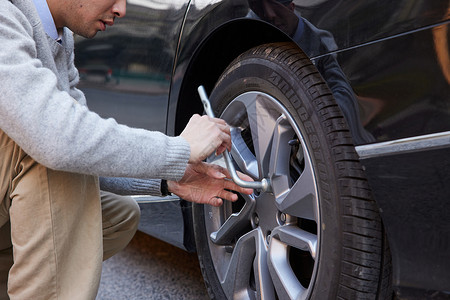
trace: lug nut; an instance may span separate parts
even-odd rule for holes
[[[291,140],[287,143],[291,146],[295,146],[300,144],[299,139],[293,139]]]
[[[253,221],[256,227],[257,226],[259,225],[259,219],[258,215],[255,214],[253,218]]]

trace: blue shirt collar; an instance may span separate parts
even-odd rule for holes
[[[33,0],[34,4],[36,8],[42,23],[45,31],[49,36],[55,40],[60,41],[61,37],[58,33],[57,29],[52,16],[46,0]]]

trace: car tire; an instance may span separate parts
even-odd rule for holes
[[[200,264],[210,298],[215,299],[386,299],[390,297],[390,255],[378,209],[372,198],[368,184],[354,148],[351,135],[342,113],[326,83],[310,60],[294,43],[277,43],[258,46],[244,53],[234,60],[221,76],[209,97],[216,115],[226,120],[232,127],[233,148],[231,152],[236,168],[257,180],[270,179],[272,190],[264,192],[257,191],[252,195],[239,195],[238,201],[217,207],[195,204],[193,210],[195,241]],[[210,158],[211,162],[222,163],[219,158]]]

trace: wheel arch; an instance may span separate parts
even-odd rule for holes
[[[289,37],[274,26],[262,21],[246,18],[242,18],[227,22],[214,30],[202,39],[192,56],[183,78],[178,97],[175,120],[175,134],[180,134],[184,128],[192,114],[203,112],[203,108],[197,94],[197,87],[202,84],[208,93],[211,91],[215,83],[226,68],[238,55],[255,46],[272,42],[290,41]],[[199,99],[195,102],[193,99]]]
[[[203,114],[203,108],[197,92],[197,87],[202,84],[209,94],[222,73],[235,58],[244,52],[256,46],[267,43],[273,42],[290,41],[289,37],[277,28],[265,22],[247,18],[242,18],[230,21],[221,25],[207,35],[203,37],[191,56],[188,66],[182,80],[178,95],[175,99],[176,103],[175,115],[172,116],[174,121],[173,134],[179,135],[185,127],[192,115],[196,113]],[[195,246],[193,230],[192,208],[191,203],[183,203],[186,207],[183,211],[184,220],[186,227],[184,235],[184,243],[191,253],[195,251]]]

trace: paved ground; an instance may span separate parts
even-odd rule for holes
[[[161,299],[190,300],[205,300],[209,299],[203,282],[196,254],[191,254],[140,232],[139,231],[125,250],[103,263],[103,269],[101,282],[97,300],[131,300],[148,299],[157,300]]]

